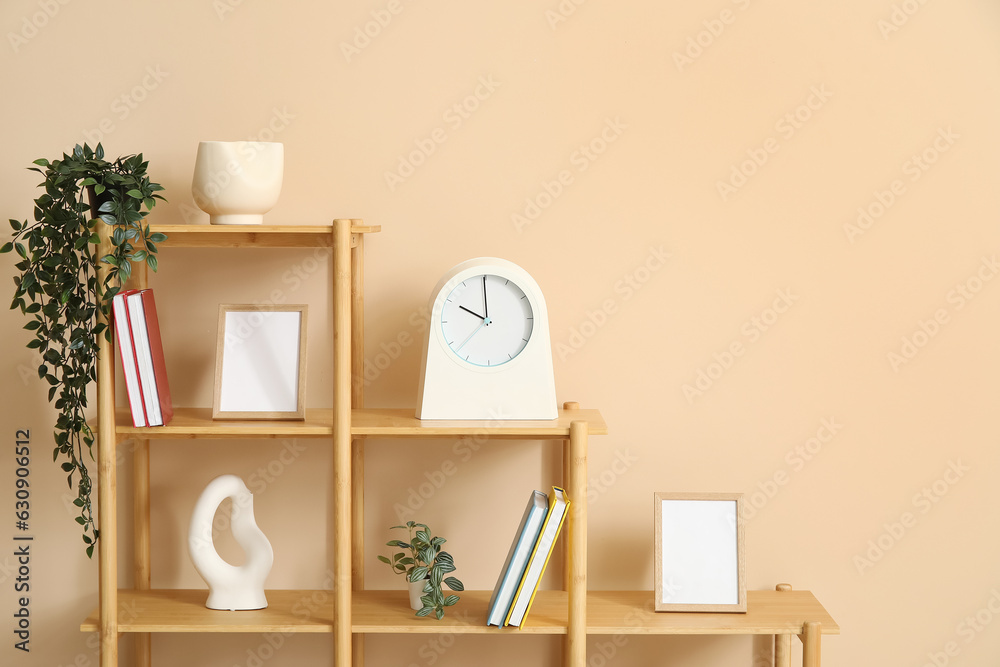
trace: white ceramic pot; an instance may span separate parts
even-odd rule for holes
[[[420,599],[424,594],[423,589],[427,580],[423,579],[415,582],[408,582],[408,586],[410,606],[415,612],[419,610],[424,606]]]
[[[281,190],[283,171],[283,144],[271,142],[228,142],[207,141],[199,143],[192,185],[192,191],[195,203],[210,216],[210,224],[227,225],[238,225],[263,224],[263,215],[276,205]]]

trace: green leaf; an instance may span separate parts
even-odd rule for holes
[[[126,192],[126,195],[135,199],[143,199],[143,195],[139,190],[135,189],[131,189]]]
[[[459,596],[454,595],[450,595],[444,598],[443,605],[446,606],[452,606],[460,600]]]
[[[441,620],[442,619],[444,614],[443,609],[439,608],[435,610],[435,615],[437,620]]]
[[[379,561],[386,563],[386,564],[390,564],[390,560],[386,557],[381,555],[378,555],[377,557]]]
[[[158,267],[158,261],[156,256],[152,255],[148,255],[146,259],[147,266],[154,272],[156,272]]]
[[[106,191],[106,187],[102,184],[98,183],[98,184],[94,186],[94,190],[95,194],[99,195]]]
[[[0,248],[0,254],[9,253],[13,248],[13,242],[7,242],[1,247]]]
[[[425,617],[434,611],[433,607],[426,606],[415,612],[415,615],[419,617]]]
[[[33,165],[34,164],[44,167],[49,167],[50,164],[48,160],[43,158],[41,158],[33,161]]]
[[[425,566],[418,566],[413,568],[412,572],[410,574],[410,581],[414,582],[419,581],[423,579],[427,576],[428,572],[428,568]]]
[[[449,577],[444,580],[444,584],[448,586],[451,590],[460,592],[465,590],[464,585],[461,581],[454,577]]]
[[[88,558],[92,558],[93,557],[94,545],[90,545],[92,546],[87,547],[86,552]]]

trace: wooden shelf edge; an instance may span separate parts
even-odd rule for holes
[[[444,437],[483,436],[500,439],[559,439],[568,437],[571,421],[588,420],[591,435],[607,435],[607,427],[598,410],[560,411],[559,419],[551,421],[514,421],[501,423],[481,421],[422,421],[415,418],[413,409],[364,408],[352,410],[352,436],[440,438]],[[227,438],[331,438],[333,434],[333,410],[316,408],[306,410],[306,420],[213,420],[210,408],[176,407],[172,421],[166,426],[138,428],[132,426],[128,407],[117,407],[116,412],[116,434],[120,440],[135,438],[155,440],[160,439]]]
[[[799,634],[805,621],[820,621],[823,634],[840,635],[840,627],[809,591],[748,591],[748,613],[681,613],[652,611],[653,591],[589,591],[587,599],[587,634],[755,635]],[[147,591],[119,590],[119,633],[158,633],[177,632],[222,633],[278,632],[289,633],[333,633],[332,590],[268,590],[269,607],[263,610],[230,612],[205,609],[207,590],[174,590],[156,589]],[[354,592],[352,608],[352,632],[356,634],[535,634],[564,635],[567,631],[567,593],[563,591],[539,590],[523,629],[486,627],[485,618],[491,591],[464,591],[458,604],[448,609],[443,620],[415,617],[408,606],[405,590],[367,590]],[[82,632],[98,631],[98,610],[94,610],[80,626]]]

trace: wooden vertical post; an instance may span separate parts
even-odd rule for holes
[[[808,622],[804,624],[802,639],[803,645],[803,667],[820,667],[821,627],[821,622]]]
[[[136,439],[133,456],[134,498],[133,502],[134,544],[134,587],[138,590],[149,590],[151,586],[150,510],[149,443],[148,439]],[[135,662],[136,667],[151,667],[151,633],[137,633],[134,640]]]
[[[351,346],[352,408],[364,408],[364,246],[365,234],[357,234],[352,240],[351,261],[351,296],[352,300],[351,321]],[[365,487],[364,464],[364,438],[358,438],[351,441],[352,475],[352,588],[356,592],[364,589],[364,491]],[[352,635],[353,649],[353,664],[357,667],[364,666],[364,634]],[[351,220],[352,224],[361,225],[363,220]]]
[[[571,501],[568,523],[569,560],[568,623],[564,657],[565,667],[585,667],[586,653],[587,557],[587,501],[586,496],[588,429],[588,422],[580,420],[570,422],[570,476],[568,493]]]
[[[149,590],[151,586],[150,505],[150,490],[149,439],[138,438],[134,440],[133,463],[133,514],[134,588],[138,590]],[[135,667],[151,667],[151,633],[136,633],[134,637]],[[133,273],[138,289],[148,288],[148,267],[143,261]]]
[[[100,667],[117,667],[118,658],[117,551],[117,515],[116,464],[115,399],[113,349],[112,344],[102,332],[98,337],[97,387],[98,495],[98,523],[100,536],[98,542],[99,563],[100,649]],[[100,257],[113,252],[112,231],[106,223],[99,220],[96,224],[100,240],[97,252]],[[98,281],[102,286],[110,268],[107,264],[99,264]],[[98,320],[111,328],[112,324],[99,311]]]
[[[568,440],[562,442],[562,478],[561,482],[564,487],[570,487],[570,471],[571,467],[570,444]],[[569,539],[564,539],[562,544],[563,550],[563,590],[569,591],[570,581],[570,576],[569,559],[571,551],[569,544]],[[580,406],[578,402],[563,402],[563,410],[578,410]]]
[[[352,664],[352,518],[351,375],[352,354],[351,333],[352,318],[351,285],[351,219],[336,219],[334,224],[333,273],[334,382],[333,391],[334,525],[333,585],[334,605],[334,667],[347,667]]]
[[[774,652],[774,663],[775,667],[791,667],[791,635],[786,634],[775,635],[774,639],[775,643]],[[776,590],[780,592],[791,591],[793,586],[785,583],[776,585]]]

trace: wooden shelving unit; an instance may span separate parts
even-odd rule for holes
[[[114,407],[114,349],[102,337],[98,370],[98,446],[100,606],[81,623],[81,631],[100,633],[100,667],[118,667],[118,637],[127,633],[136,635],[136,667],[151,666],[150,634],[179,632],[244,633],[333,633],[335,667],[362,666],[364,634],[446,633],[562,635],[565,666],[585,667],[588,634],[775,634],[776,666],[789,667],[791,635],[803,639],[805,667],[819,667],[819,635],[840,633],[836,623],[810,593],[779,586],[779,591],[749,592],[748,614],[657,614],[652,611],[653,592],[587,592],[587,452],[589,436],[608,433],[602,414],[567,402],[553,421],[420,421],[411,409],[365,408],[361,375],[364,359],[364,237],[381,229],[358,220],[338,219],[330,226],[232,226],[152,225],[169,237],[160,247],[217,248],[333,248],[333,407],[308,409],[304,421],[213,421],[210,407],[177,408],[169,426],[141,429],[133,428],[127,409]],[[566,558],[563,590],[539,592],[526,625],[521,630],[489,628],[484,624],[490,591],[465,591],[461,597],[462,617],[447,616],[441,621],[413,616],[403,591],[377,591],[364,589],[364,438],[456,438],[466,436],[480,438],[552,441],[562,444],[563,485],[574,499],[564,535]],[[332,438],[334,451],[333,490],[334,521],[333,590],[268,590],[268,609],[235,613],[206,609],[206,590],[153,590],[150,586],[149,439],[288,438]],[[125,440],[134,440],[134,590],[118,590],[115,447]],[[106,230],[100,222],[104,253],[108,247]],[[147,286],[144,272],[136,276],[140,287]],[[469,616],[482,622],[465,623]]]

